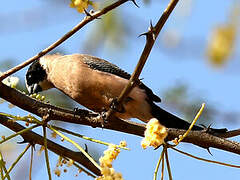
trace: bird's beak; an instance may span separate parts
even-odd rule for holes
[[[29,94],[37,93],[41,91],[42,91],[42,89],[40,85],[36,83],[34,84],[33,84],[29,86],[27,86],[27,87]]]

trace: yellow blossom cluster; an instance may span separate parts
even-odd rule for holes
[[[145,149],[148,147],[146,146],[151,146],[155,147],[155,148],[159,146],[163,143],[166,136],[167,136],[167,132],[166,128],[159,123],[158,119],[154,118],[153,118],[147,123],[145,132],[144,133],[144,137],[141,143],[141,146]]]
[[[110,144],[112,145],[109,145],[108,149],[104,151],[104,156],[100,157],[99,162],[100,162],[100,166],[102,167],[106,167],[111,168],[112,166],[112,162],[115,158],[116,160],[116,158],[120,152],[120,150],[116,145]]]
[[[123,180],[122,174],[117,172],[115,172],[115,170],[113,168],[103,167],[101,169],[102,176],[97,177],[95,180]]]
[[[120,148],[117,146],[112,144],[110,145],[109,145],[108,149],[104,151],[104,156],[100,157],[99,162],[100,160],[101,172],[102,176],[97,177],[95,180],[123,180],[122,174],[115,171],[112,167],[112,163],[115,158],[116,160],[116,158],[120,152]],[[119,146],[124,147],[126,147],[126,141],[121,141]]]
[[[68,5],[72,8],[76,8],[76,9],[79,13],[83,13],[85,9],[87,9],[89,5],[93,6],[94,10],[96,7],[96,3],[91,2],[93,1],[87,0],[71,0],[71,3]]]
[[[236,42],[239,31],[239,25],[240,9],[240,5],[239,1],[237,1],[232,4],[234,5],[230,7],[230,9],[229,14],[226,19],[226,22],[223,23],[215,27],[212,32],[208,42],[207,50],[207,54],[210,61],[213,65],[217,66],[221,66],[228,61],[233,54],[236,47]]]
[[[66,173],[68,172],[67,168],[71,167],[74,163],[74,160],[70,159],[68,160],[60,156],[59,156],[56,166],[55,171],[54,169],[54,174],[59,177],[60,177],[62,172]],[[78,173],[80,173],[83,171],[80,169],[79,168]],[[74,175],[77,176],[78,176],[78,174]]]
[[[236,36],[236,26],[234,25],[221,25],[223,26],[216,27],[213,31],[212,35],[209,41],[207,52],[207,54],[209,58],[211,63],[215,65],[219,66],[225,63],[233,52]]]

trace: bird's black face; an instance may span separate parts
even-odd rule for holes
[[[44,81],[46,77],[46,72],[42,67],[39,62],[40,61],[36,61],[32,63],[27,72],[25,79],[26,86],[30,94],[37,93],[42,91],[42,86],[41,88],[40,83]]]

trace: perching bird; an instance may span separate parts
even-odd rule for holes
[[[40,92],[55,87],[67,95],[80,104],[95,112],[101,112],[109,109],[112,101],[119,96],[121,92],[128,82],[130,75],[115,65],[104,60],[93,56],[82,54],[64,55],[57,54],[53,55],[47,55],[32,63],[27,72],[26,77],[26,86],[30,94]],[[125,100],[123,104],[124,112],[116,112],[115,116],[122,119],[136,118],[144,122],[148,122],[152,118],[157,118],[161,124],[169,128],[188,129],[190,124],[187,122],[164,110],[155,104],[156,103],[161,101],[159,97],[154,94],[146,85],[139,81],[138,85],[134,87]],[[203,128],[198,126],[194,126],[194,130],[203,130]],[[217,132],[225,131],[225,129],[215,130],[217,129],[210,129]]]

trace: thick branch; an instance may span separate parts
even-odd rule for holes
[[[58,144],[50,140],[47,140],[47,148],[53,152],[63,157],[66,157],[71,159],[81,164],[92,172],[96,174],[96,175],[100,175],[101,174],[98,168],[95,167],[82,153],[73,151]],[[44,138],[41,136],[32,131],[28,131],[20,135],[24,138],[24,141],[34,144],[44,145]],[[0,123],[12,130],[12,131],[17,132],[22,130],[26,128],[25,127],[15,122],[11,121],[10,120],[10,119],[4,116],[0,115]]]
[[[43,56],[58,46],[74,34],[78,31],[84,26],[88,23],[112,10],[116,8],[124,3],[128,1],[129,0],[118,0],[118,1],[106,7],[101,10],[94,13],[89,16],[87,16],[78,24],[71,30],[62,37],[48,47],[29,59],[15,67],[3,73],[0,77],[0,81],[12,74],[18,71],[31,63],[36,60]]]
[[[74,115],[74,111],[64,109],[40,102],[25,95],[20,92],[5,85],[0,82],[0,96],[4,99],[21,108],[27,111],[42,117],[51,110],[49,119],[78,124],[86,125],[94,127],[98,127],[102,128],[102,121],[97,118],[98,114],[84,110],[79,110],[78,115]],[[191,143],[204,148],[208,148],[212,147],[223,150],[238,154],[240,154],[240,143],[235,142],[227,140],[221,137],[229,137],[228,134],[232,137],[234,131],[234,136],[240,135],[240,130],[235,130],[222,134],[220,138],[201,131],[193,131],[185,138],[184,138],[183,142]],[[132,134],[139,136],[143,136],[145,129],[145,125],[128,121],[120,120],[115,117],[111,117],[110,123],[105,126],[104,128]],[[180,135],[184,134],[185,130],[168,129],[168,135],[167,140],[171,140]]]

